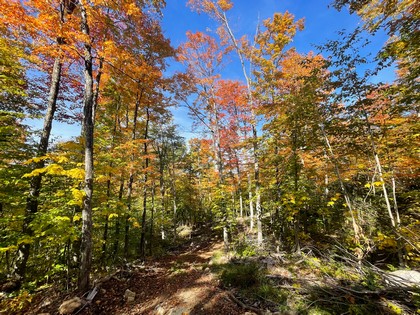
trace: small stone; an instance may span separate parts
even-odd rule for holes
[[[52,302],[48,299],[47,299],[43,301],[41,305],[42,308],[49,306],[51,303]]]
[[[50,313],[40,313],[37,315],[50,315]]]
[[[124,294],[124,298],[128,304],[129,304],[133,303],[135,299],[136,293],[128,289],[127,288]]]
[[[63,302],[60,306],[58,311],[60,315],[72,314],[72,313],[83,305],[83,301],[78,297],[75,297],[71,299]]]
[[[165,313],[165,309],[160,305],[158,305],[155,309],[155,314],[158,315],[164,315]]]

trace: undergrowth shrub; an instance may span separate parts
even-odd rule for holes
[[[269,284],[265,283],[259,286],[256,291],[257,296],[263,298],[263,299],[272,301],[280,304],[284,304],[287,300],[288,296],[289,295],[287,291],[279,289]]]
[[[246,240],[239,240],[235,245],[235,250],[237,255],[242,258],[252,257],[257,255],[257,249],[253,244],[249,244]]]
[[[235,287],[244,289],[253,286],[260,284],[264,276],[264,272],[259,267],[256,263],[246,263],[244,264],[229,264],[225,265],[220,275],[220,279],[223,285],[227,287]]]

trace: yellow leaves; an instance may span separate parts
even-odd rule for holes
[[[66,156],[60,155],[47,154],[43,156],[34,157],[26,161],[25,164],[38,163],[44,161],[50,160],[59,164],[68,163],[69,161],[69,160]]]
[[[18,247],[14,245],[6,247],[0,247],[0,253],[4,253],[8,251],[13,251],[17,250]]]
[[[33,163],[38,163],[42,161],[44,161],[50,158],[50,156],[48,155],[44,155],[46,156],[35,157],[26,161],[24,164],[28,164],[26,165]]]
[[[331,207],[335,205],[335,202],[339,199],[341,195],[340,193],[336,193],[334,197],[331,197],[329,203],[328,201],[327,206]]]
[[[68,205],[73,205],[82,206],[83,204],[83,200],[85,196],[85,192],[76,188],[72,188],[71,191],[73,199],[68,202]]]
[[[108,217],[109,221],[110,220],[114,218],[118,218],[118,214],[116,213],[111,213]]]
[[[31,173],[25,174],[21,177],[24,178],[28,178],[38,176],[43,174],[54,175],[65,175],[65,171],[64,170],[60,165],[56,164],[51,164],[47,166],[46,167],[33,170]]]
[[[69,222],[71,221],[69,217],[67,216],[57,216],[53,219],[57,222]]]
[[[85,172],[84,169],[76,168],[65,171],[65,175],[69,177],[74,179],[83,180],[85,176]]]
[[[78,163],[76,168],[65,170],[60,164],[70,163],[70,161],[68,157],[61,155],[56,155],[48,154],[44,156],[35,157],[26,161],[25,164],[39,163],[42,162],[46,163],[48,160],[54,162],[44,167],[35,169],[31,172],[23,175],[22,178],[28,178],[43,175],[66,176],[73,179],[79,180],[83,180],[85,175],[84,170],[78,167],[83,165],[82,163]]]
[[[77,214],[76,213],[73,217],[73,222],[77,222],[81,220],[81,216]]]
[[[228,11],[229,10],[233,7],[233,3],[231,1],[227,0],[219,0],[217,3],[220,8],[224,11]]]
[[[392,248],[396,248],[397,246],[397,242],[395,238],[387,236],[380,232],[378,232],[377,237],[374,238],[374,240],[378,243],[378,247],[379,249]]]
[[[21,177],[23,178],[26,178],[35,177],[40,175],[44,173],[44,169],[36,169],[34,170],[30,173],[25,174]]]
[[[65,173],[63,167],[57,164],[50,164],[52,165],[48,165],[45,169],[45,173],[51,175],[64,175]]]
[[[141,13],[141,11],[138,6],[134,3],[130,3],[128,6],[127,11],[127,15],[129,16],[136,15],[140,15]]]
[[[385,183],[382,181],[375,181],[372,183],[367,183],[363,186],[366,188],[371,188],[372,186],[379,187],[383,185]]]

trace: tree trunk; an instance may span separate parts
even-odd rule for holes
[[[154,223],[155,205],[155,185],[156,184],[152,183],[151,196],[151,209],[150,228],[150,234],[149,249],[149,253],[151,257],[153,253],[153,248],[154,230]]]
[[[163,154],[159,154],[159,172],[160,176],[159,181],[159,186],[161,202],[161,215],[161,228],[160,226],[161,234],[161,239],[163,240],[165,239],[165,235],[164,224],[163,224],[166,211],[165,210],[165,195],[164,174],[164,167]]]
[[[60,56],[57,56],[54,62],[49,93],[47,111],[44,120],[43,130],[40,139],[36,155],[39,157],[46,155],[54,117],[57,105],[57,101],[61,76],[62,62]],[[32,236],[34,234],[30,224],[38,210],[38,200],[41,188],[42,174],[40,174],[31,178],[29,193],[27,199],[25,215],[22,231],[24,235]],[[25,279],[27,262],[30,254],[30,243],[20,244],[18,248],[18,256],[15,265],[14,275],[19,279]],[[45,165],[44,159],[34,164],[33,169],[43,168]]]
[[[254,227],[254,211],[253,202],[252,183],[251,178],[248,172],[248,182],[249,208],[250,227],[250,231],[252,232]]]
[[[230,26],[225,12],[224,11],[220,17],[225,27],[240,61],[244,77],[246,82],[248,95],[248,100],[251,107],[251,119],[253,151],[254,176],[255,184],[255,192],[256,202],[255,207],[257,219],[257,233],[258,245],[261,245],[263,240],[261,219],[262,215],[261,201],[260,188],[259,163],[258,148],[258,135],[256,123],[256,116],[254,108],[254,104],[251,85],[251,80],[248,75],[245,65],[245,59],[243,54],[243,50],[239,46],[235,36]],[[252,217],[250,227],[252,231],[253,226]],[[250,202],[250,208],[252,206]]]
[[[120,216],[118,216],[116,220],[115,229],[115,234],[113,248],[113,260],[114,262],[118,254],[119,247],[120,227],[121,223],[120,222]],[[124,180],[121,180],[118,197],[118,200],[121,202],[123,194],[124,186]]]
[[[106,257],[108,236],[109,223],[110,195],[111,185],[111,181],[110,179],[112,175],[111,176],[111,173],[108,174],[109,178],[107,181],[107,189],[106,193],[107,199],[107,207],[108,211],[105,215],[105,220],[103,236],[102,241],[103,242],[102,247],[102,254],[101,252],[102,257],[102,261],[105,265],[106,261]],[[111,165],[109,166],[112,166],[112,162]]]
[[[99,94],[100,84],[102,73],[103,67],[103,63],[104,59],[105,58],[101,57],[99,59],[99,65],[97,74],[95,80],[96,81],[93,97],[93,110],[92,117],[93,115],[93,120],[95,123],[97,109]]]
[[[146,222],[147,200],[147,193],[148,171],[149,164],[148,149],[148,136],[149,138],[148,132],[150,119],[150,115],[149,108],[146,108],[146,120],[144,136],[144,155],[145,159],[144,172],[144,179],[143,202],[143,208],[141,228],[140,249],[139,253],[141,258],[145,258],[145,248]]]
[[[374,136],[367,112],[364,106],[363,105],[362,109],[369,135],[371,144],[372,151],[374,158],[379,177],[380,180],[382,184],[383,193],[385,201],[392,227],[395,228],[396,226],[395,220],[392,211],[385,183],[383,176],[382,167],[379,157],[376,145],[374,138]],[[359,97],[359,101],[361,101],[360,99]]]
[[[92,208],[93,186],[93,151],[94,133],[93,113],[94,109],[93,76],[93,68],[91,46],[89,42],[84,43],[84,71],[85,85],[84,94],[83,119],[85,147],[85,181],[84,185],[85,197],[83,202],[82,221],[81,261],[79,279],[79,290],[83,292],[88,290],[89,286],[92,257]],[[90,40],[90,33],[85,2],[86,1],[80,0],[82,23],[81,27],[84,35]]]
[[[341,176],[341,174],[338,167],[338,162],[336,158],[333,150],[326,134],[323,126],[321,126],[321,130],[323,134],[324,139],[331,157],[332,158],[330,158],[334,166],[335,172],[340,184],[340,187],[344,195],[346,204],[348,208],[351,215],[352,221],[352,225],[355,236],[355,243],[358,244],[363,233],[360,227],[357,223],[353,210],[352,204],[349,193],[345,187],[344,182]]]
[[[132,194],[134,178],[134,169],[130,169],[130,173],[127,188],[127,211],[125,229],[124,255],[126,259],[128,256],[129,238],[128,234],[130,229],[129,220],[131,215],[132,201]],[[135,105],[133,120],[133,126],[131,139],[132,141],[136,140],[137,125],[138,109],[139,111],[140,101],[142,97],[143,90],[137,92],[137,97]],[[132,163],[134,162],[135,156],[133,152],[130,158]],[[129,120],[127,113],[127,124]]]

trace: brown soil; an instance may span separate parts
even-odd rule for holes
[[[172,315],[195,314],[243,314],[247,312],[230,299],[228,292],[220,288],[217,279],[207,266],[214,252],[222,249],[222,242],[213,240],[208,240],[194,246],[194,243],[180,251],[157,260],[136,266],[134,263],[130,268],[118,272],[100,285],[100,289],[93,301],[76,314],[84,315],[111,314],[125,315],[140,314]],[[57,314],[57,301],[51,301],[47,307],[41,307],[33,308],[28,314],[38,314],[42,313]],[[128,289],[136,293],[134,302],[128,304],[124,297],[124,293]]]

